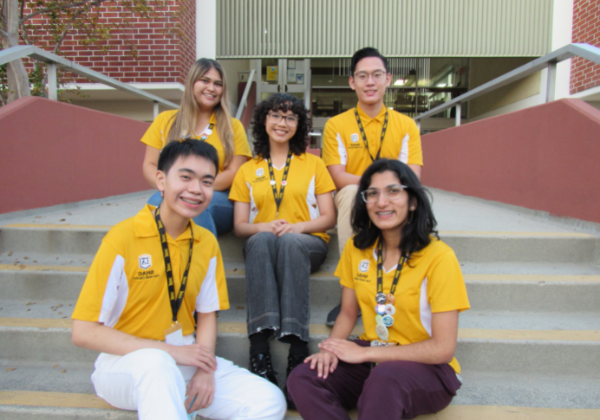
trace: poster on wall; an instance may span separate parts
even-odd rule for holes
[[[267,80],[270,81],[277,81],[278,79],[278,67],[276,66],[268,66],[267,69]]]
[[[299,84],[304,84],[304,74],[302,73],[296,73],[296,83]]]
[[[296,83],[296,74],[295,70],[291,69],[288,69],[287,78],[287,82],[290,83]]]

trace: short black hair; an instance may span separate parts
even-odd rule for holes
[[[200,140],[190,139],[186,139],[181,141],[170,141],[162,150],[158,160],[157,169],[167,174],[175,162],[181,157],[195,156],[202,157],[210,161],[215,165],[216,171],[215,176],[219,169],[219,159],[216,149],[210,144]]]
[[[372,57],[376,57],[382,60],[387,74],[389,71],[389,67],[387,58],[380,53],[376,48],[371,47],[367,47],[359,50],[355,52],[351,59],[351,76],[354,77],[355,70],[358,62],[365,58]]]
[[[352,211],[351,222],[355,235],[353,239],[355,247],[363,249],[373,246],[381,234],[380,229],[370,222],[366,204],[362,198],[360,192],[368,189],[371,183],[371,179],[374,174],[389,171],[394,173],[402,185],[406,186],[410,204],[415,203],[417,208],[413,211],[411,223],[405,223],[402,228],[400,247],[402,255],[409,255],[426,247],[431,241],[432,235],[439,239],[438,233],[435,229],[437,223],[432,210],[430,199],[430,194],[420,183],[414,172],[405,164],[397,160],[385,159],[379,159],[370,165],[362,175]]]
[[[305,107],[303,101],[296,97],[289,94],[280,93],[271,96],[256,106],[254,111],[252,124],[253,128],[254,148],[254,152],[255,156],[265,159],[270,158],[270,149],[269,136],[266,130],[266,120],[267,116],[270,111],[278,111],[285,112],[290,111],[298,117],[298,123],[295,134],[289,141],[289,150],[294,154],[299,156],[305,152],[308,145],[308,134],[310,130],[310,121],[307,109]]]

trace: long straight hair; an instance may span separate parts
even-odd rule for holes
[[[180,109],[174,116],[174,121],[167,136],[167,143],[176,140],[178,141],[194,134],[200,110],[199,106],[194,96],[194,84],[211,69],[215,69],[219,74],[223,82],[222,94],[219,103],[215,106],[214,111],[217,123],[217,131],[225,152],[225,158],[222,167],[226,167],[231,160],[234,154],[234,147],[233,130],[231,120],[231,114],[227,97],[227,85],[225,73],[221,65],[215,60],[205,58],[201,58],[193,64],[186,78],[185,87]]]

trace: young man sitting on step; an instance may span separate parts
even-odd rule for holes
[[[283,419],[287,405],[281,391],[271,383],[214,354],[217,335],[216,311],[229,309],[228,295],[220,249],[215,238],[209,231],[194,224],[191,220],[205,210],[211,200],[218,163],[217,151],[210,144],[197,140],[173,141],[162,150],[155,181],[164,198],[159,208],[147,205],[137,215],[114,226],[104,238],[90,269],[72,316],[72,340],[75,345],[100,352],[91,378],[97,394],[113,406],[127,410],[137,410],[139,418],[145,420],[186,419],[195,417],[195,412],[204,417],[223,419]],[[198,319],[195,327],[194,313]]]
[[[398,112],[387,108],[384,103],[386,88],[390,85],[392,76],[389,70],[388,61],[376,48],[367,47],[355,52],[351,60],[351,75],[349,79],[350,86],[356,93],[358,100],[357,106],[328,120],[325,127],[323,137],[323,159],[336,185],[337,191],[334,200],[337,211],[337,226],[339,251],[341,255],[347,241],[352,235],[352,231],[350,217],[360,178],[368,166],[379,158],[396,159],[408,165],[420,180],[423,163],[419,128],[413,119]],[[339,303],[327,316],[327,325],[332,327],[340,311]]]

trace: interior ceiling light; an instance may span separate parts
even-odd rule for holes
[[[405,84],[406,82],[406,80],[404,79],[398,79],[394,82],[394,86],[401,86]]]
[[[441,88],[448,86],[444,83],[441,83],[436,86],[438,87],[443,87]]]

